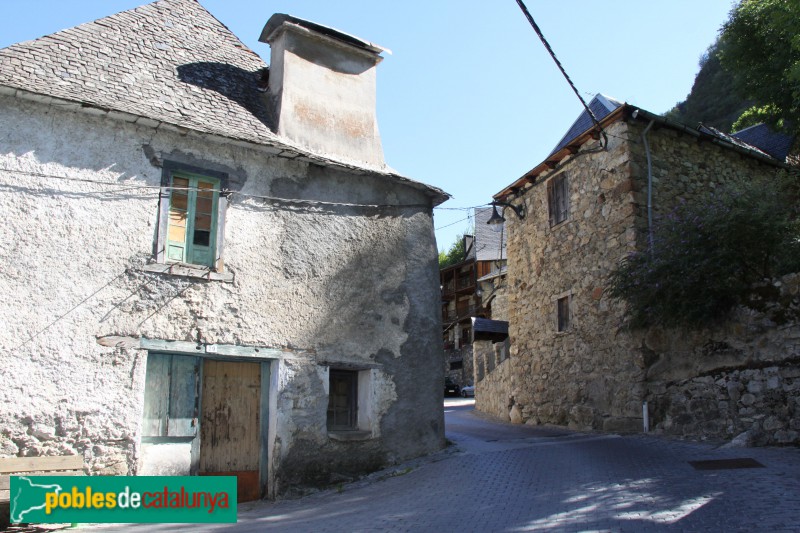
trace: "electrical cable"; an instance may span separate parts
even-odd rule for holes
[[[595,124],[600,134],[605,135],[604,131],[598,120],[583,98],[570,78],[561,63],[556,56],[553,50],[522,0],[515,0],[532,27],[570,86]],[[605,144],[607,147],[607,138]]]
[[[257,195],[222,189],[204,189],[205,191],[214,192],[225,195],[231,195],[277,202],[313,205],[351,207],[387,209],[388,208],[423,208],[429,206],[425,204],[364,204],[285,198],[262,195]],[[194,190],[190,187],[180,187],[153,185],[133,185],[122,183],[113,183],[83,178],[79,178],[4,168],[0,168],[0,172],[47,178],[112,187],[119,187],[120,189],[102,194],[106,194],[136,190],[171,191]],[[489,206],[491,204],[481,204],[474,206],[445,208],[447,207],[432,207],[435,210],[468,211],[477,208]]]

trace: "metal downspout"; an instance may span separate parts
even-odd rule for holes
[[[646,153],[648,186],[647,193],[647,206],[648,228],[648,248],[651,254],[653,250],[653,232],[652,209],[652,163],[650,149],[647,139],[647,134],[656,121],[652,119],[645,129],[642,134],[642,138]]]

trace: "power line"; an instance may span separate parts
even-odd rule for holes
[[[435,231],[449,227],[471,219],[473,217],[470,216],[463,218],[449,224],[435,228]]]
[[[44,173],[4,168],[0,168],[0,172],[53,179],[118,188],[117,190],[110,191],[102,194],[110,194],[135,190],[148,190],[156,192],[165,191],[179,191],[198,190],[197,188],[154,185],[133,185],[125,183],[114,183],[82,178],[77,178]],[[310,200],[249,194],[225,189],[203,189],[204,191],[215,192],[225,195],[230,195],[288,203],[350,207],[377,208],[419,208],[428,207],[428,204],[364,204],[340,202],[332,202],[317,200]],[[489,206],[491,204],[480,204],[480,205],[461,207],[433,207],[434,210],[451,211],[469,211],[476,208]]]
[[[224,195],[233,195],[277,202],[312,205],[369,208],[387,209],[392,208],[423,208],[430,207],[429,204],[364,204],[288,198],[249,194],[225,189],[201,189],[207,192],[214,192]],[[3,168],[0,171],[12,174],[20,174],[35,177],[40,177],[112,187],[121,187],[121,189],[102,194],[114,193],[133,190],[150,190],[159,192],[164,191],[179,191],[200,190],[194,187],[182,187],[151,185],[135,185],[106,182],[82,178],[78,178]]]
[[[556,56],[553,50],[522,0],[516,0],[518,5],[557,66],[577,97],[580,101],[601,134],[605,136],[605,133],[596,116],[588,106]],[[607,146],[607,138],[606,143]]]

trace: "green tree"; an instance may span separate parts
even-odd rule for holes
[[[441,250],[439,253],[439,268],[441,269],[459,263],[465,259],[464,235],[462,234],[456,238],[447,251]]]
[[[700,68],[693,85],[691,91],[683,102],[679,102],[673,109],[666,113],[667,118],[673,119],[693,127],[700,123],[714,127],[725,132],[730,131],[733,123],[752,104],[729,89],[734,83],[734,73],[722,67],[719,57],[720,43],[718,39],[702,56],[699,63]]]
[[[800,270],[800,229],[796,220],[797,179],[787,177],[781,180],[755,180],[732,184],[679,206],[656,222],[653,250],[635,253],[627,257],[610,276],[610,296],[626,301],[630,326],[637,327],[655,325],[700,327],[726,317],[731,310],[746,299],[755,282]]]
[[[757,110],[751,110],[750,114],[755,115],[777,129],[783,129],[797,133],[800,129],[800,3],[796,0],[744,0],[732,11],[728,21],[722,26],[720,56],[723,67],[734,73],[734,87],[741,96],[752,99]]]

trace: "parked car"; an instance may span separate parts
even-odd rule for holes
[[[458,385],[450,378],[446,378],[444,388],[444,396],[458,396],[460,390]]]
[[[470,397],[474,397],[475,391],[475,386],[470,384],[461,388],[461,393],[460,391],[461,396],[465,398]]]

